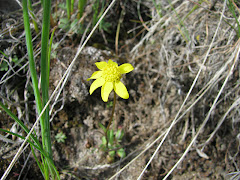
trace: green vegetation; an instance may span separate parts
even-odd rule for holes
[[[239,67],[240,39],[240,2],[236,0],[215,1],[203,0],[190,1],[152,0],[137,1],[133,0],[116,1],[96,0],[41,0],[37,1],[21,0],[22,9],[2,16],[0,39],[1,43],[0,58],[0,98],[0,137],[1,151],[0,170],[3,174],[0,180],[28,177],[47,180],[52,179],[127,179],[191,179],[204,177],[214,179],[236,179],[240,177],[239,140],[240,72]],[[19,20],[20,13],[24,14]]]
[[[67,138],[65,134],[62,132],[61,132],[57,133],[57,135],[55,137],[56,141],[59,143],[64,143]]]
[[[99,125],[106,135],[107,132],[107,139],[106,136],[103,136],[102,139],[102,143],[100,146],[100,147],[103,151],[107,153],[107,161],[110,163],[114,162],[116,157],[116,156],[120,158],[124,158],[126,155],[125,150],[121,147],[121,143],[124,136],[124,132],[123,129],[119,128],[118,129],[115,133],[113,129],[107,131],[107,130],[100,122]]]

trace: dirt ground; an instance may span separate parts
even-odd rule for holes
[[[164,0],[155,2],[162,6],[158,12],[152,1],[139,2],[133,0],[122,2],[117,2],[106,19],[112,22],[112,33],[96,32],[79,56],[72,69],[67,82],[58,98],[51,103],[52,110],[51,119],[52,149],[55,162],[62,180],[75,179],[90,179],[94,180],[109,179],[130,180],[137,179],[150,160],[152,161],[145,170],[141,179],[158,180],[165,178],[174,180],[209,179],[234,179],[234,172],[238,173],[235,179],[240,179],[240,159],[239,152],[240,148],[239,83],[239,53],[240,45],[238,39],[236,22],[229,10],[229,6],[225,2],[213,1],[184,1],[176,0],[170,4]],[[98,123],[107,126],[112,109],[113,93],[110,94],[109,103],[102,102],[100,88],[89,96],[89,89],[92,82],[87,80],[97,68],[94,63],[111,59],[119,64],[128,63],[133,64],[134,70],[123,76],[123,81],[129,92],[129,99],[125,100],[118,97],[114,116],[113,129],[121,128],[124,132],[124,137],[120,145],[126,151],[126,158],[115,156],[114,162],[109,162],[105,152],[100,149],[103,133]],[[31,127],[36,118],[36,113],[28,69],[25,68],[15,74],[11,71],[1,71],[1,100],[26,124]],[[68,34],[58,29],[54,40],[60,43],[54,51],[56,55],[51,60],[50,83],[50,94],[54,91],[59,81],[76,55],[81,37],[73,33]],[[30,148],[27,147],[9,174],[8,179],[44,179],[31,153]],[[22,26],[12,34],[2,32],[0,50],[13,56],[24,57],[26,50]],[[3,174],[21,144],[21,139],[0,132],[8,141],[1,136],[0,147],[0,175]],[[0,118],[0,127],[25,135],[23,131],[1,109]],[[1,25],[6,28],[13,22],[14,27],[22,21],[18,19],[20,13],[16,14],[1,14]],[[119,17],[123,18],[117,53],[114,47],[115,30]],[[55,136],[62,131],[66,136],[65,142],[57,142]],[[17,37],[19,41],[13,41],[12,36]],[[14,72],[18,70],[20,66],[15,66]],[[140,5],[140,17],[138,13],[138,5]],[[20,65],[24,65],[28,61],[24,60]],[[240,9],[240,4],[236,2],[236,6]],[[124,9],[124,17],[120,15]],[[39,126],[35,132],[41,131]],[[175,165],[172,173],[168,174]],[[90,1],[87,6],[92,6]],[[15,75],[8,79],[13,74]]]

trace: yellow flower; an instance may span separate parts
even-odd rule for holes
[[[101,96],[104,102],[107,102],[110,92],[114,89],[117,95],[124,99],[128,99],[129,95],[127,89],[123,83],[119,80],[122,78],[122,74],[128,73],[132,71],[134,69],[132,65],[128,63],[123,64],[119,66],[116,62],[114,62],[110,59],[108,63],[104,61],[95,63],[97,67],[100,71],[97,71],[93,73],[91,77],[87,79],[88,81],[91,79],[96,79],[92,84],[90,88],[90,96],[97,88],[102,86],[101,91]]]

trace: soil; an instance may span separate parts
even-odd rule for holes
[[[205,121],[208,120],[184,158],[167,178],[172,180],[209,179],[229,179],[234,176],[228,174],[235,172],[239,173],[240,163],[239,149],[240,145],[239,97],[239,58],[231,61],[231,54],[237,55],[236,50],[239,46],[238,38],[235,31],[228,25],[235,22],[227,8],[224,16],[229,17],[228,24],[226,19],[222,22],[214,44],[205,63],[203,61],[216,31],[224,4],[219,2],[209,4],[205,2],[188,16],[186,16],[196,4],[189,1],[178,1],[171,3],[178,16],[177,16],[167,1],[162,1],[163,11],[160,17],[153,8],[152,1],[141,2],[141,13],[143,20],[146,24],[141,24],[141,29],[127,35],[128,31],[135,29],[140,24],[134,20],[139,20],[136,1],[129,1],[124,3],[117,3],[106,19],[112,22],[112,29],[113,33],[105,32],[105,37],[100,31],[96,32],[79,56],[73,66],[67,82],[57,100],[52,101],[51,125],[52,145],[54,161],[62,179],[90,179],[94,180],[109,179],[126,166],[124,170],[112,179],[137,179],[163,139],[172,123],[176,120],[160,148],[143,174],[142,179],[154,180],[163,179],[182,156]],[[107,127],[112,109],[113,91],[110,95],[108,104],[102,101],[100,87],[89,96],[89,89],[92,82],[87,80],[97,68],[94,63],[111,59],[119,64],[128,63],[132,64],[135,69],[131,72],[123,76],[122,80],[129,92],[130,97],[126,100],[117,97],[114,121],[111,128],[115,130],[119,128],[124,131],[124,137],[121,142],[121,147],[126,151],[126,158],[121,158],[117,155],[110,161],[107,155],[101,148],[103,132],[98,123]],[[28,68],[24,68],[7,81],[6,77],[12,76],[13,72],[1,71],[1,98],[3,103],[27,125],[31,127],[36,118],[36,113]],[[80,37],[69,33],[55,51],[56,56],[51,59],[50,82],[50,96],[58,83],[77,53]],[[8,179],[44,179],[39,169],[28,145],[9,174]],[[1,137],[0,146],[0,175],[2,176],[21,144],[21,139],[1,132],[2,136],[8,137],[8,142]],[[22,28],[18,28],[12,35],[19,38],[18,42],[10,41],[11,35],[7,32],[1,38],[1,51],[10,52],[9,56],[17,55],[19,59],[25,56],[26,50]],[[0,127],[24,135],[23,132],[5,112],[0,110]],[[125,10],[118,52],[114,49],[115,31],[120,14],[123,9]],[[1,26],[13,22],[14,27],[20,22],[19,17],[20,12],[13,14],[4,13],[1,17]],[[235,66],[220,96],[216,108],[211,109],[229,71],[235,61]],[[183,106],[184,101],[201,67],[202,71],[188,99]],[[55,41],[60,41],[66,32],[57,29]],[[58,142],[55,136],[61,132],[67,136],[63,142]],[[185,18],[184,25],[179,24],[178,17]],[[18,71],[21,66],[15,66],[13,70]],[[27,61],[23,59],[20,65],[24,65]],[[36,62],[39,71],[39,56]],[[35,132],[40,132],[39,125]],[[204,95],[202,90],[207,90]],[[202,97],[196,102],[198,97]]]

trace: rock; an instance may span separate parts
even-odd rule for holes
[[[86,80],[91,76],[93,72],[97,70],[97,69],[94,63],[100,61],[109,60],[112,56],[112,52],[104,50],[99,50],[93,47],[85,47],[82,52],[73,66],[72,70],[69,77],[68,76],[68,81],[64,88],[64,99],[71,102],[76,101],[80,103],[85,100],[85,99],[89,94],[89,88],[92,83]],[[61,50],[58,56],[58,60],[55,60],[54,65],[51,65],[52,69],[50,71],[50,94],[53,92],[60,80],[63,76],[72,60],[77,52],[77,49],[69,48],[65,48]]]

